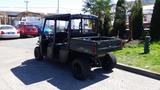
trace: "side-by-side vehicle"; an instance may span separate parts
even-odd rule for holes
[[[73,14],[59,14],[57,15],[47,16],[46,15],[44,24],[43,29],[39,37],[38,46],[36,47],[34,52],[36,61],[37,60],[42,60],[45,58],[70,65],[71,65],[73,75],[76,79],[83,80],[87,78],[90,74],[91,70],[91,68],[96,67],[102,67],[102,69],[107,70],[111,70],[115,67],[116,63],[116,59],[114,55],[110,52],[116,50],[120,50],[122,47],[122,42],[120,39],[112,37],[100,36],[99,31],[97,27],[98,17],[93,15]],[[43,31],[47,29],[50,29],[48,33],[44,33]]]

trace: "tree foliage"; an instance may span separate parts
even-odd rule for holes
[[[134,5],[131,10],[130,23],[129,22],[130,26],[130,30],[132,30],[132,33],[133,39],[140,39],[140,38],[142,35],[144,29],[143,28],[143,12],[141,0],[136,0]]]
[[[94,15],[97,15],[99,20],[98,19],[99,23],[99,25],[98,23],[99,27],[99,32],[103,35],[108,35],[108,33],[111,27],[111,21],[110,12],[110,8],[109,3],[110,5],[110,0],[87,0],[83,2],[85,3],[83,9],[84,12],[88,12]]]
[[[159,9],[160,5],[160,0],[156,0],[154,7],[154,8],[151,21],[150,31],[152,39],[153,40],[160,40],[160,20],[159,22],[160,18],[160,7]]]
[[[116,36],[120,36],[122,39],[126,28],[126,11],[125,4],[125,0],[118,0],[116,8],[115,18],[114,22],[113,27],[112,35]]]

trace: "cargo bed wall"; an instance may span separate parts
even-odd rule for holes
[[[96,37],[82,37],[78,38],[72,38],[71,40],[70,49],[72,49],[72,50],[80,52],[89,54],[93,55],[97,55],[106,54],[108,52],[115,51],[113,50],[118,50],[122,48],[121,45],[121,40],[119,39],[113,38],[109,38],[105,37],[107,38],[102,37],[104,38]]]
[[[94,43],[91,42],[79,40],[75,39],[71,39],[70,48],[72,50],[83,53],[91,54],[92,55],[93,54],[92,49],[92,44]]]

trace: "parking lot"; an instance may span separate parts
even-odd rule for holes
[[[143,76],[125,71],[117,69],[114,69],[113,72],[105,72],[101,69],[97,68],[92,69],[92,74],[88,79],[84,81],[80,81],[73,78],[69,67],[64,65],[47,61],[39,62],[34,60],[34,56],[33,52],[37,42],[38,38],[26,38],[22,39],[2,40],[0,40],[0,61],[1,59],[0,68],[0,90],[58,90],[56,89],[65,90],[77,90],[81,89],[88,90],[160,90],[160,81]]]

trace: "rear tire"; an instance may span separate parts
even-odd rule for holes
[[[35,60],[39,61],[43,60],[43,57],[40,52],[40,47],[35,47],[34,52]]]
[[[116,57],[111,53],[106,54],[103,58],[102,56],[100,59],[102,68],[107,71],[110,71],[116,66],[117,62]]]
[[[79,80],[83,80],[88,79],[86,78],[90,75],[91,71],[91,68],[89,64],[89,63],[90,62],[85,59],[76,59],[72,61],[72,73],[75,78]]]

